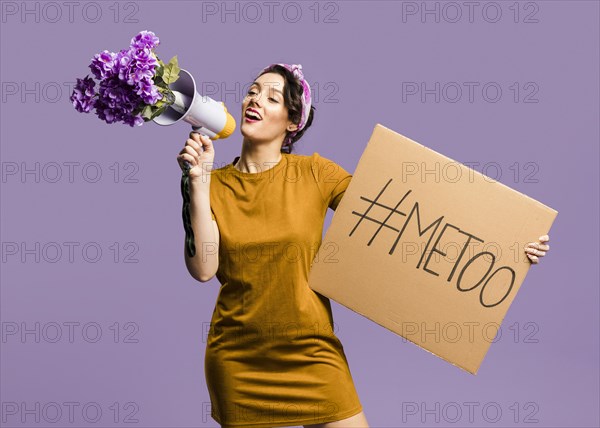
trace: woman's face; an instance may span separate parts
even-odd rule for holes
[[[286,131],[293,131],[297,129],[297,125],[288,120],[288,110],[284,102],[283,92],[285,81],[284,77],[276,73],[265,73],[257,78],[250,87],[242,103],[242,123],[240,129],[243,136],[250,141],[257,143],[270,143],[277,140],[281,145],[286,134]],[[254,116],[248,116],[248,110],[252,110],[259,115],[260,121]]]

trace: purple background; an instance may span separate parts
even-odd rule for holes
[[[500,181],[560,212],[550,232],[552,250],[530,272],[502,325],[502,337],[492,345],[477,375],[468,374],[333,301],[334,317],[367,418],[373,427],[414,426],[599,426],[599,373],[598,296],[599,8],[597,1],[542,1],[520,5],[519,23],[514,22],[513,2],[499,2],[503,17],[494,24],[492,9],[482,16],[483,2],[478,4],[471,24],[464,5],[462,19],[452,24],[454,11],[437,4],[443,14],[438,24],[434,16],[402,15],[406,2],[366,1],[322,2],[316,23],[313,2],[296,2],[303,16],[294,24],[294,8],[284,15],[281,1],[270,23],[266,4],[259,2],[263,15],[254,23],[255,11],[235,2],[205,2],[204,7],[239,9],[239,16],[202,15],[202,2],[172,1],[121,2],[116,24],[114,2],[96,2],[102,14],[94,24],[95,8],[81,1],[69,23],[68,8],[61,1],[62,16],[40,3],[26,2],[26,6],[41,13],[21,16],[22,2],[3,2],[1,37],[1,83],[2,233],[1,320],[4,334],[13,326],[32,328],[39,322],[42,337],[3,334],[1,357],[1,399],[5,426],[83,426],[214,427],[204,375],[205,336],[220,285],[216,279],[204,284],[195,282],[184,267],[179,172],[175,159],[190,131],[186,124],[163,128],[149,122],[136,130],[121,124],[108,126],[94,116],[78,114],[68,102],[68,85],[87,74],[89,60],[97,51],[123,49],[134,34],[143,29],[155,31],[162,41],[156,53],[165,61],[177,53],[181,66],[191,71],[198,81],[228,88],[205,94],[225,103],[238,121],[245,87],[265,65],[275,62],[302,63],[307,80],[318,89],[315,123],[298,145],[298,154],[317,152],[353,172],[377,122],[460,162],[480,162],[476,170],[498,178],[498,170],[484,165],[500,165]],[[456,83],[480,82],[473,103],[464,95],[457,103],[414,96],[402,101],[402,82]],[[230,162],[242,150],[239,129],[231,139],[215,142],[218,167]],[[78,402],[73,423],[66,412],[53,425],[51,403]],[[47,409],[27,416],[26,422],[6,411],[13,402]],[[81,410],[84,403],[96,403],[104,413],[99,423],[86,423]],[[36,242],[47,251],[28,254],[24,262],[8,251],[11,242],[34,249]],[[484,100],[480,87],[494,81],[504,90],[498,103]],[[96,161],[103,173],[95,184],[82,178],[82,165]],[[97,243],[104,253],[97,263],[84,260],[81,249],[87,243]],[[103,334],[96,344],[84,340],[81,326],[96,322]],[[10,166],[34,168],[37,161],[45,175],[9,175]],[[527,81],[537,84],[536,103],[524,102]],[[135,171],[125,163],[135,162],[137,183],[125,183],[124,176]],[[71,184],[65,162],[79,162]],[[65,242],[79,242],[71,264]],[[53,184],[54,162],[62,166],[62,178]],[[521,98],[514,102],[511,84],[519,81]],[[53,242],[64,250],[55,263],[44,260],[55,256]],[[53,344],[54,324],[62,325],[62,338]],[[65,323],[78,323],[72,344]],[[478,403],[470,421],[466,402]],[[418,414],[407,414],[407,403],[416,403]],[[503,412],[498,422],[492,423],[497,407]],[[137,263],[125,263],[126,255],[133,253]],[[521,22],[531,13],[538,23]],[[89,328],[85,337],[92,340],[96,330]],[[121,174],[114,183],[115,161]],[[456,405],[463,411],[455,424]],[[33,91],[23,96],[21,84]],[[139,422],[124,423],[129,414]],[[110,247],[117,241],[119,256]],[[514,177],[515,161],[521,174]]]

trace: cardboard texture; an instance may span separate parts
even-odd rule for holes
[[[558,212],[533,199],[387,128],[377,124],[343,197],[335,212],[318,253],[313,261],[309,277],[309,288],[328,297],[470,373],[476,374],[492,342],[531,265],[524,251],[525,245],[548,232]]]

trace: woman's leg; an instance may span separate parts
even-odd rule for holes
[[[348,418],[332,422],[325,423],[321,424],[304,425],[304,428],[369,428],[369,427],[364,411],[362,411],[356,415],[352,416]]]

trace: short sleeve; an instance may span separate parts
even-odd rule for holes
[[[216,206],[218,211],[217,197],[219,194],[219,189],[217,188],[219,177],[217,174],[218,170],[213,170],[211,177],[210,194],[210,206],[211,216],[212,220],[216,221],[215,211],[214,210]]]
[[[321,156],[316,151],[311,157],[311,168],[313,176],[325,203],[331,209],[336,210],[351,180],[352,175],[339,165],[331,160]]]

